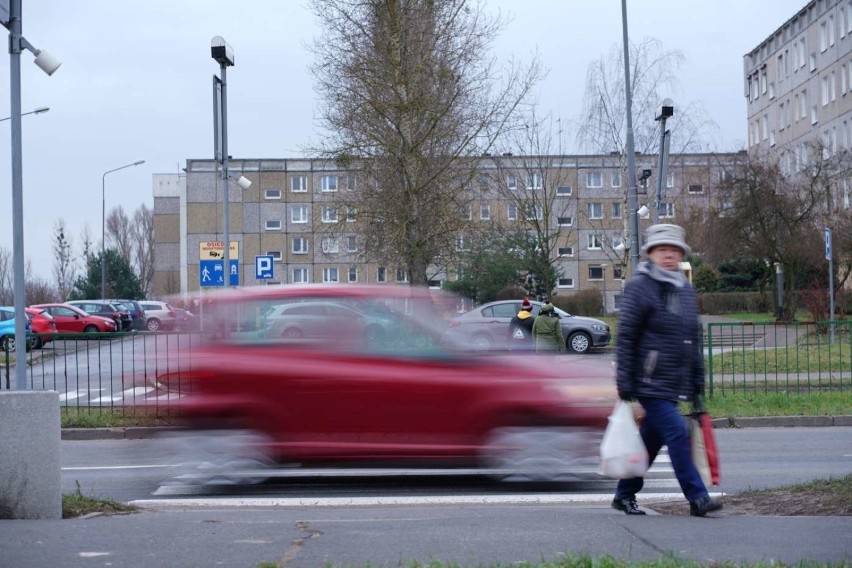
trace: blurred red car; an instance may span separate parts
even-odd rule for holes
[[[77,307],[62,303],[52,303],[29,306],[31,308],[42,309],[48,313],[53,317],[56,327],[58,333],[94,333],[99,332],[103,333],[116,331],[116,323],[111,319],[98,316],[90,315]]]
[[[32,338],[32,346],[36,349],[41,348],[47,343],[53,340],[53,336],[47,334],[53,334],[57,333],[57,329],[54,318],[43,308],[28,307],[24,309],[28,316],[31,326],[31,330],[34,335]]]
[[[158,377],[159,387],[185,395],[177,405],[188,426],[186,449],[206,448],[206,454],[194,456],[215,477],[234,464],[254,468],[275,463],[346,464],[485,467],[485,471],[503,477],[554,479],[596,471],[600,440],[616,398],[611,362],[573,360],[575,356],[474,354],[444,343],[442,337],[447,321],[438,314],[452,312],[451,305],[423,288],[373,286],[312,286],[308,285],[221,291],[205,309],[206,321],[220,330],[216,338],[201,345],[183,367]],[[279,334],[281,305],[319,303],[349,305],[349,318],[331,314],[325,334]],[[369,328],[380,323],[387,333],[370,333]]]

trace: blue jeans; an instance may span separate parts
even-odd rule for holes
[[[700,498],[708,496],[708,492],[693,462],[686,424],[678,409],[677,403],[669,400],[642,397],[637,399],[645,411],[645,415],[640,427],[640,433],[649,455],[649,465],[653,463],[663,445],[667,446],[673,468],[684,495],[688,501],[693,502]],[[642,489],[644,482],[642,476],[618,481],[615,499],[633,498]]]

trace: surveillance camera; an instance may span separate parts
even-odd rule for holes
[[[37,66],[49,76],[50,76],[61,66],[61,62],[45,50],[41,50],[36,53],[36,56],[34,62]]]
[[[674,113],[673,101],[667,97],[662,103],[657,112],[654,120],[666,119],[671,117]]]
[[[237,181],[237,185],[243,190],[247,190],[252,184],[250,180],[243,176],[240,176]]]
[[[637,213],[642,219],[647,219],[649,215],[649,209],[646,205],[642,205],[637,211]]]
[[[651,177],[652,173],[652,169],[643,169],[639,179],[640,183],[641,182]]]

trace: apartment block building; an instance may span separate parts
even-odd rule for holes
[[[405,268],[380,264],[363,258],[356,220],[338,209],[334,199],[339,192],[357,191],[352,174],[320,159],[239,159],[230,161],[231,175],[244,176],[253,183],[246,191],[229,182],[229,237],[237,246],[230,255],[237,258],[239,286],[320,283],[331,285],[352,282],[397,285],[409,283]],[[517,156],[483,157],[480,162],[484,184],[465,216],[469,224],[498,223],[523,227],[529,218],[540,214],[534,207],[523,212],[523,195],[551,192],[554,205],[550,210],[550,230],[557,234],[558,244],[553,260],[562,273],[554,293],[571,294],[588,288],[604,291],[609,311],[617,305],[629,261],[629,251],[618,251],[618,245],[625,242],[628,214],[626,210],[627,181],[620,155],[580,155],[535,157]],[[182,174],[155,174],[153,181],[154,207],[154,295],[163,296],[215,290],[202,285],[202,252],[207,243],[223,241],[223,187],[216,161],[189,159]],[[719,201],[718,182],[738,154],[686,154],[671,156],[660,205],[660,222],[679,222],[692,207],[707,210]],[[274,279],[256,279],[254,258],[264,254],[274,258]],[[455,267],[433,267],[430,285],[440,287],[445,280],[458,278]],[[654,206],[656,183],[654,175],[639,188],[640,205]],[[638,155],[636,169],[656,172],[657,155]],[[651,213],[640,220],[642,229],[653,221]],[[332,237],[326,229],[332,224],[336,227]]]
[[[811,151],[814,142],[820,142],[827,157],[843,150],[852,149],[852,0],[812,0],[744,57],[744,84],[747,103],[749,152],[776,156],[785,172],[792,173],[807,165],[813,158]],[[848,208],[849,194],[847,187],[845,204]]]

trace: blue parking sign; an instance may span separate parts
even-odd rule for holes
[[[274,257],[270,255],[257,255],[255,259],[256,279],[272,279],[274,276]]]

